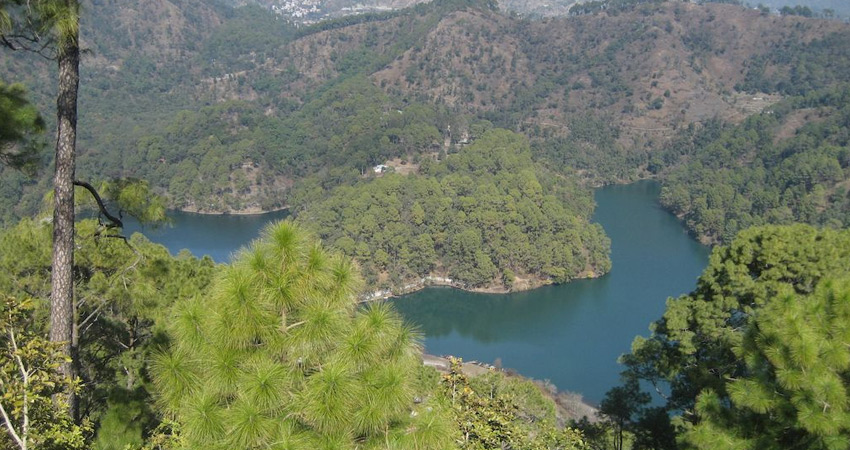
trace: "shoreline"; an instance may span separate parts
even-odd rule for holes
[[[358,299],[358,303],[365,303],[395,298],[414,293],[429,287],[447,287],[468,292],[492,294],[505,294],[529,291],[542,287],[555,284],[551,279],[533,278],[517,278],[523,282],[514,284],[511,288],[507,288],[503,285],[499,286],[471,287],[447,277],[430,275],[395,289],[377,290],[370,293],[361,294]],[[594,271],[586,270],[568,282],[586,279],[593,279],[601,277],[605,273],[599,274]]]
[[[498,372],[507,377],[515,377],[531,381],[541,392],[545,396],[551,399],[557,408],[557,412],[563,422],[570,420],[579,420],[583,417],[587,417],[590,422],[594,423],[600,420],[597,407],[585,401],[580,393],[568,391],[562,391],[547,381],[538,380],[524,376],[515,370],[497,367],[477,361],[462,361],[461,365],[463,373],[469,377],[473,377],[491,372]],[[423,365],[433,368],[441,373],[448,373],[451,365],[449,359],[455,357],[451,355],[442,355],[438,356],[425,353],[422,353],[421,357]]]
[[[429,287],[447,287],[469,292],[500,294],[530,290],[547,285],[552,284],[551,280],[543,281],[532,286],[526,287],[519,289],[508,289],[504,287],[469,287],[462,283],[458,282],[446,277],[426,276],[415,282],[406,284],[399,289],[378,290],[360,296],[359,303],[365,303],[395,298],[414,293]]]
[[[252,207],[238,210],[220,211],[206,211],[191,207],[172,208],[171,210],[187,213],[211,216],[225,216],[229,215],[238,216],[256,216],[278,212],[290,209],[289,205],[268,210],[257,207]]]

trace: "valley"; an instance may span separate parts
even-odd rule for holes
[[[580,3],[448,0],[361,3],[260,0],[37,0],[0,3],[0,411],[0,448],[125,449],[505,449],[616,450],[850,448],[850,352],[850,231],[850,27],[841,4],[815,0],[802,5],[744,5],[734,1],[606,0]],[[462,362],[448,357],[441,374],[422,364],[423,349],[516,369],[541,383],[484,369],[468,374]],[[593,418],[566,417],[559,402],[584,396],[599,407]]]

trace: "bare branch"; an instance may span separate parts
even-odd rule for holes
[[[6,425],[8,432],[13,439],[22,450],[26,450],[27,446],[25,442],[21,439],[15,430],[13,426],[10,418],[2,404],[0,401],[0,413],[2,416]]]
[[[91,321],[93,322],[89,323],[87,327],[83,330],[82,331],[83,333],[87,332],[89,328],[90,328],[94,325],[95,321]],[[99,315],[98,316],[99,318]],[[79,330],[79,327],[78,328]]]
[[[84,320],[80,322],[78,326],[81,328],[90,320],[99,313],[100,309],[102,308],[103,304],[101,304],[96,307]]]
[[[112,222],[111,228],[116,227],[123,228],[123,222],[118,218],[109,213],[96,189],[91,184],[82,181],[74,180],[72,184],[85,188],[94,198],[102,215]],[[112,237],[121,237],[119,236],[109,236]]]
[[[13,328],[10,326],[8,332],[14,356],[22,376],[23,388],[23,400],[22,411],[23,421],[21,431],[22,438],[20,437],[16,437],[22,450],[27,450],[27,440],[29,424],[28,407],[29,405],[27,389],[29,388],[29,375],[23,362],[18,352],[18,348]],[[9,425],[9,429],[12,430],[11,425]],[[5,411],[3,411],[4,417],[5,419]],[[6,418],[7,422],[8,424],[8,418]]]
[[[23,34],[5,34],[0,36],[0,44],[8,48],[13,51],[24,51],[34,53],[50,61],[56,61],[56,53],[52,51],[54,43],[52,39],[43,39],[37,36],[30,36]]]

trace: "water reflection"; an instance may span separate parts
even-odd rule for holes
[[[168,216],[171,223],[163,226],[143,226],[131,218],[125,221],[125,232],[129,235],[139,231],[153,241],[164,245],[175,255],[182,249],[187,249],[196,256],[208,255],[218,262],[228,262],[234,253],[258,237],[261,230],[269,223],[286,218],[289,214],[287,210],[263,214],[253,215],[208,215],[169,210]]]
[[[451,354],[488,362],[500,358],[504,365],[532,377],[550,380],[563,389],[581,392],[591,401],[599,401],[606,390],[617,383],[620,369],[616,361],[619,355],[627,351],[634,336],[648,333],[648,324],[662,314],[666,298],[690,291],[697,277],[706,264],[709,250],[689,237],[678,220],[657,205],[658,186],[650,181],[624,186],[611,186],[597,190],[596,200],[598,204],[595,220],[602,224],[612,241],[613,270],[599,279],[577,281],[559,286],[549,286],[527,292],[503,295],[469,293],[446,288],[430,288],[392,301],[403,315],[420,326],[426,337],[425,345],[428,353]]]

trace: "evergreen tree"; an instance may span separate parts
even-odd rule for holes
[[[55,166],[54,177],[53,248],[50,341],[63,343],[65,352],[75,359],[77,349],[74,328],[74,301],[73,282],[75,213],[74,208],[74,185],[76,164],[77,110],[80,53],[79,40],[79,3],[75,0],[61,0],[54,4],[46,1],[45,9],[58,39],[57,58],[59,72],[57,102],[57,136],[54,161]],[[77,376],[73,360],[62,365],[62,372],[71,379]],[[77,416],[75,393],[68,391],[69,410],[72,417]]]
[[[530,279],[534,282],[562,282],[608,271],[610,242],[601,227],[589,223],[594,204],[590,191],[581,187],[575,178],[554,176],[544,168],[533,163],[527,138],[504,129],[490,129],[460,153],[449,155],[444,161],[423,163],[420,175],[389,174],[351,186],[335,188],[323,198],[292,199],[297,222],[314,228],[322,239],[363,264],[363,275],[375,285],[386,279],[389,288],[402,290],[404,285],[415,284],[430,276],[447,277],[466,287],[509,285],[516,278]]]
[[[76,223],[75,275],[75,293],[78,303],[80,338],[78,365],[81,384],[78,394],[81,421],[91,421],[97,434],[95,441],[86,443],[96,449],[123,449],[127,443],[141,443],[142,437],[156,425],[147,364],[155,343],[162,340],[163,316],[177,299],[200,294],[205,290],[217,268],[209,258],[197,259],[184,252],[172,258],[165,247],[149,242],[140,234],[133,235],[127,242],[115,238],[96,221],[89,219]],[[43,221],[25,219],[14,227],[0,231],[0,292],[20,298],[31,298],[27,332],[46,340],[49,314],[51,251],[51,226]]]
[[[25,49],[41,53],[53,51],[58,64],[57,133],[55,152],[53,230],[53,249],[50,341],[63,344],[63,353],[71,356],[73,360],[62,363],[62,372],[72,380],[75,376],[74,358],[76,351],[76,342],[74,330],[73,276],[74,232],[74,188],[76,161],[77,105],[80,54],[79,39],[79,15],[80,5],[77,0],[40,0],[30,1],[13,0],[0,2],[0,43],[14,50]],[[74,393],[68,391],[68,406],[73,418],[76,414],[76,401]]]
[[[19,84],[8,85],[0,81],[0,163],[30,171],[32,170],[39,156],[40,146],[35,138],[44,130],[44,122],[35,107],[26,100],[24,87]]]
[[[707,390],[700,394],[695,408],[701,421],[684,435],[685,442],[698,448],[709,449],[789,449],[834,450],[850,448],[850,348],[847,344],[850,340],[850,279],[822,281],[813,294],[803,296],[789,290],[761,309],[750,324],[742,345],[735,349],[736,355],[747,364],[744,375],[728,381],[729,401],[724,401],[714,390]]]
[[[292,223],[285,222],[267,227],[262,237],[219,274],[208,297],[187,299],[175,305],[170,323],[171,345],[155,362],[155,378],[161,406],[179,425],[178,447],[187,448],[227,449],[282,448],[444,448],[451,440],[451,425],[436,402],[413,410],[412,376],[421,363],[418,336],[386,303],[357,308],[354,298],[360,286],[356,269],[348,259],[329,253]]]
[[[625,377],[639,379],[654,385],[665,399],[667,412],[675,415],[673,422],[688,427],[699,423],[709,404],[728,404],[735,398],[728,381],[748,376],[748,368],[736,350],[744,345],[746,330],[765,308],[784,295],[809,296],[824,278],[841,278],[848,274],[847,262],[850,258],[850,232],[816,228],[800,224],[791,226],[774,226],[756,227],[743,231],[727,246],[715,248],[694,292],[668,301],[664,316],[651,325],[652,334],[649,338],[637,337],[632,345],[632,351],[621,358],[626,367]],[[641,443],[659,448],[670,448],[670,424],[656,411],[648,408],[637,422],[634,430]]]
[[[637,337],[633,343],[631,353],[623,356],[628,375],[659,386],[669,382],[670,392],[667,398],[668,410],[693,410],[695,398],[705,389],[711,389],[722,398],[728,398],[726,380],[742,376],[744,367],[734,350],[742,344],[745,330],[750,319],[780,294],[791,292],[801,295],[811,294],[822,278],[842,276],[850,270],[850,230],[817,229],[806,225],[756,227],[744,231],[729,245],[715,249],[693,292],[675,299],[669,299],[664,316],[652,325],[653,334],[648,338]],[[684,418],[693,418],[689,413]]]
[[[613,425],[615,435],[614,444],[615,450],[624,450],[624,433],[630,430],[635,421],[635,417],[643,406],[650,402],[650,396],[641,391],[637,380],[633,378],[626,380],[625,386],[615,387],[608,391],[600,404],[599,412],[603,416]]]

